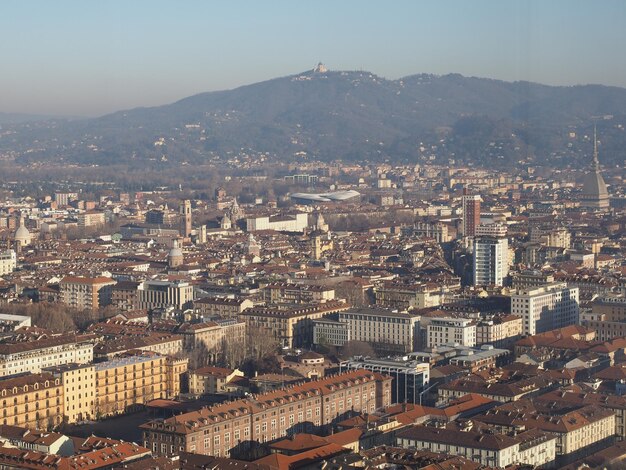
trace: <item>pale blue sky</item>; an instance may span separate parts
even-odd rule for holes
[[[457,73],[510,80],[529,80],[551,84],[599,83],[626,87],[626,0],[538,0],[530,1],[484,0],[276,0],[172,1],[150,0],[1,0],[0,5],[0,111],[51,114],[97,115],[121,109],[164,104],[198,92],[225,89],[310,69],[320,60],[333,70],[363,69],[391,79],[417,73]]]

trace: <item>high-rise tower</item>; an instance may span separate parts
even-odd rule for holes
[[[581,198],[580,197],[582,207],[599,211],[606,211],[609,207],[609,197],[606,184],[602,176],[599,164],[598,155],[596,127],[594,125],[594,149],[592,162],[590,170],[585,176],[583,180],[583,188]]]
[[[474,240],[474,258],[473,263],[474,271],[474,285],[493,285],[502,286],[509,272],[508,243],[507,238],[479,237]]]
[[[184,200],[181,207],[182,219],[182,234],[185,238],[189,238],[191,236],[192,226],[192,215],[191,200]]]
[[[462,207],[463,211],[462,228],[462,235],[465,237],[470,237],[475,236],[476,229],[480,223],[481,201],[480,195],[472,195],[467,192],[465,189],[462,198]]]

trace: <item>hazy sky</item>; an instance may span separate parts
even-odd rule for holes
[[[428,1],[412,0],[226,0],[222,1],[98,0],[0,0],[0,111],[47,114],[98,115],[120,109],[165,104],[198,92],[225,89],[306,70],[322,60],[330,69],[363,69],[391,79],[417,73],[457,73],[510,80],[529,80],[551,84],[599,83],[626,87],[626,0],[547,0],[525,1],[489,0]]]

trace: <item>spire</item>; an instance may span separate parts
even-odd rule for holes
[[[597,146],[597,129],[595,123],[594,125],[594,148],[592,166],[593,164],[593,171],[599,172],[599,169],[598,151]]]

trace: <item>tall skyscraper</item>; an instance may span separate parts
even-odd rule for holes
[[[508,252],[508,238],[479,237],[474,240],[474,262],[473,266],[474,280],[474,285],[495,285],[502,286],[504,280],[507,276],[509,271]]]
[[[602,176],[599,165],[597,143],[597,136],[596,129],[594,126],[594,149],[592,163],[590,171],[585,176],[583,182],[583,189],[581,197],[581,206],[587,208],[602,211],[608,210],[609,206],[609,197],[606,184]]]
[[[192,226],[192,215],[191,200],[184,200],[181,207],[182,219],[182,230],[184,238],[188,238],[191,236]]]
[[[475,236],[476,229],[480,223],[481,201],[480,195],[471,195],[465,189],[462,198],[463,219],[462,228],[462,235],[465,237],[471,237]]]

